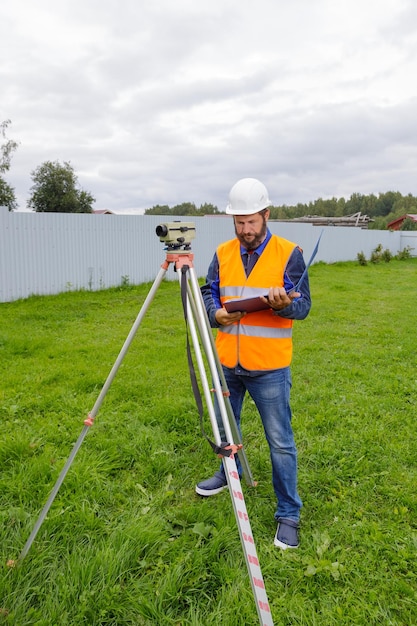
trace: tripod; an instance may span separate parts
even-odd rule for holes
[[[20,555],[19,561],[26,556],[63,482],[76,455],[92,425],[105,396],[155,295],[170,265],[173,265],[179,279],[187,331],[187,349],[194,392],[198,406],[201,399],[193,381],[194,369],[190,361],[191,353],[188,338],[188,328],[191,335],[192,343],[215,442],[210,442],[214,450],[222,459],[254,597],[261,626],[273,626],[273,622],[243,494],[234,454],[239,450],[239,457],[246,482],[250,485],[255,486],[231,406],[225,378],[215,347],[213,337],[193,264],[193,256],[189,244],[181,242],[168,245],[165,259],[112,368],[93,407],[84,423],[84,427],[69,456],[33,529]],[[216,399],[227,441],[227,444],[222,443],[214,405],[214,395]],[[208,383],[207,368],[213,382],[213,389]],[[199,406],[200,418],[202,423],[202,408]],[[203,351],[206,358],[206,365],[203,356]]]

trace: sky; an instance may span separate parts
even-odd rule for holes
[[[31,173],[45,161],[70,162],[81,187],[96,198],[93,208],[125,213],[138,213],[157,204],[210,203],[224,211],[230,189],[239,178],[256,177],[266,185],[273,205],[305,203],[318,199],[394,191],[417,196],[417,2],[411,0],[103,0],[16,0],[0,3],[0,121],[11,120],[6,137],[19,142],[5,180],[14,188],[20,211],[26,209],[33,183]]]

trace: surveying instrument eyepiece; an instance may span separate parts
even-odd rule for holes
[[[108,376],[92,409],[85,420],[83,429],[77,440],[19,557],[20,561],[26,556],[53,502],[86,435],[93,425],[96,415],[142,321],[170,265],[172,265],[177,273],[180,286],[186,328],[187,352],[191,383],[200,417],[201,432],[209,442],[215,454],[221,458],[223,464],[253,592],[259,619],[261,626],[273,626],[271,612],[260,567],[235,457],[238,453],[244,477],[249,485],[255,486],[256,482],[252,478],[240,435],[230,402],[229,393],[223,370],[216,349],[212,331],[193,264],[194,255],[191,251],[191,242],[195,235],[195,225],[191,222],[174,221],[160,224],[156,228],[156,234],[166,245],[166,257]],[[215,442],[211,441],[204,432],[203,421],[203,404],[194,367],[189,337],[189,331],[191,336],[194,356],[198,366],[199,378],[212,428]],[[222,441],[220,433],[218,420],[221,421],[227,442]]]
[[[168,249],[173,250],[182,249],[187,250],[191,250],[191,242],[195,235],[195,224],[192,222],[185,222],[175,221],[159,224],[156,228],[156,233],[161,242],[165,242]]]

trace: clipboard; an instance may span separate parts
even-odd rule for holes
[[[270,305],[261,300],[261,297],[252,297],[254,298],[240,299],[236,299],[225,302],[224,305],[225,309],[230,313],[239,311],[249,313],[264,310],[270,309]]]

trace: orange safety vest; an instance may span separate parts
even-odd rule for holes
[[[238,363],[244,368],[250,370],[270,370],[289,366],[292,358],[292,332],[293,320],[283,318],[275,314],[271,309],[246,314],[239,322],[229,326],[220,326],[216,338],[216,346],[221,363],[227,367],[235,367]],[[221,244],[218,248],[220,298],[222,303],[235,298],[246,298],[266,295],[270,287],[283,287],[285,269],[296,244],[273,234],[249,276],[246,277],[240,252],[240,243],[237,238]]]

